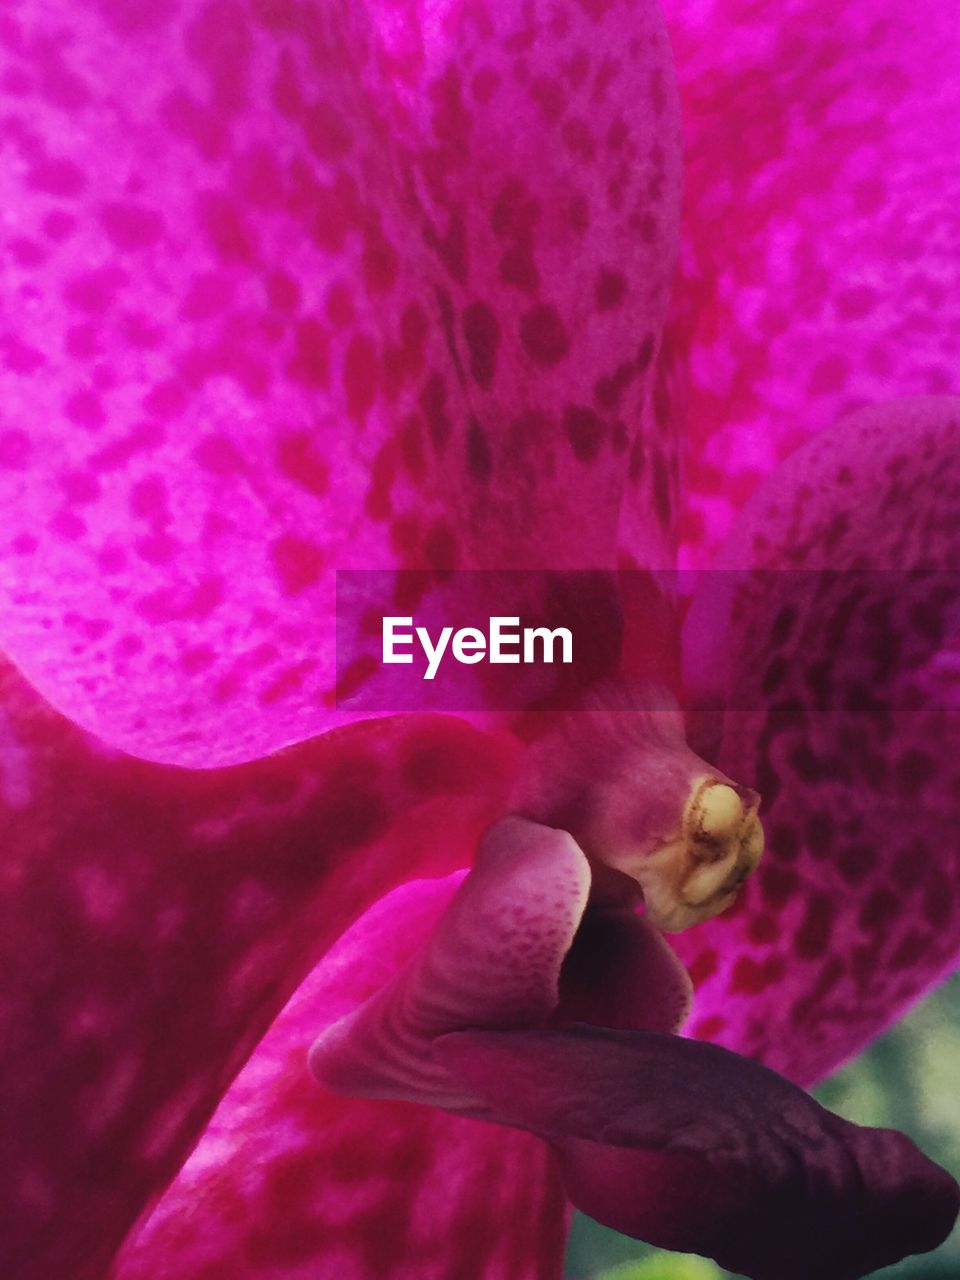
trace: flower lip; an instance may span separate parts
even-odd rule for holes
[[[685,969],[656,929],[637,913],[638,887],[624,875],[611,873],[598,899],[590,903],[592,875],[588,860],[569,834],[510,816],[491,826],[481,844],[474,867],[420,954],[368,1002],[323,1031],[310,1050],[310,1068],[319,1082],[336,1091],[367,1096],[403,1097],[476,1115],[485,1109],[440,1072],[429,1048],[437,1036],[467,1027],[513,1027],[564,1025],[585,1017],[613,1026],[676,1031],[689,1010],[692,987]]]
[[[701,1253],[754,1280],[855,1280],[912,1252],[934,1249],[949,1234],[960,1205],[960,1189],[951,1175],[931,1162],[902,1133],[857,1127],[830,1114],[803,1091],[758,1064],[716,1046],[656,1033],[619,1031],[580,1024],[560,1031],[453,1033],[442,1038],[434,1052],[500,1110],[501,1119],[542,1134],[555,1147],[568,1194],[576,1205],[609,1226],[666,1248]]]
[[[369,1001],[326,1030],[310,1049],[314,1077],[336,1092],[421,1101],[467,1116],[527,1130],[552,1143],[572,1202],[607,1224],[666,1247],[704,1253],[756,1280],[852,1280],[911,1251],[939,1243],[956,1214],[957,1184],[900,1135],[858,1128],[831,1115],[800,1089],[761,1066],[718,1047],[674,1036],[691,998],[689,978],[663,937],[634,911],[622,881],[610,877],[592,902],[590,864],[569,833],[510,816],[492,825],[481,844],[476,862],[422,952]],[[783,1241],[793,1270],[783,1268]]]

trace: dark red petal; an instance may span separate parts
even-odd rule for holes
[[[905,1136],[892,1131],[858,1128],[828,1113],[810,1097],[761,1066],[718,1048],[651,1032],[620,1032],[579,1026],[563,1031],[466,1031],[445,1036],[434,1046],[436,1056],[475,1090],[504,1121],[542,1134],[556,1146],[566,1187],[576,1205],[608,1225],[668,1248],[703,1253],[755,1280],[851,1280],[911,1253],[935,1248],[949,1232],[960,1208],[960,1189],[952,1177],[924,1157]]]
[[[177,1171],[227,1086],[300,978],[354,917],[391,885],[417,871],[439,874],[466,860],[498,803],[510,764],[498,745],[454,721],[422,718],[358,726],[252,764],[215,772],[194,772],[132,760],[84,735],[49,709],[9,666],[0,674],[0,821],[5,835],[0,891],[0,1093],[6,1110],[0,1147],[0,1272],[24,1280],[99,1274],[141,1209]]]
[[[850,417],[797,453],[748,504],[715,572],[705,574],[687,622],[690,682],[726,703],[718,764],[762,793],[768,851],[738,910],[678,939],[678,948],[699,982],[694,1032],[756,1057],[801,1083],[810,1083],[852,1055],[957,964],[960,953],[960,847],[956,835],[960,804],[960,400],[936,399],[894,403]]]
[[[611,567],[629,456],[638,459],[630,528],[647,561],[669,562],[673,509],[653,501],[654,480],[673,470],[671,427],[653,423],[651,373],[671,281],[679,206],[679,130],[670,51],[656,0],[572,5],[484,0],[462,15],[457,6],[286,0],[10,0],[0,32],[0,98],[5,140],[4,317],[0,324],[2,645],[65,715],[136,755],[205,767],[251,759],[355,717],[334,707],[336,689],[362,685],[366,664],[334,659],[336,569]]]

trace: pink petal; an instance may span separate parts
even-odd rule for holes
[[[307,1074],[305,1049],[319,1024],[342,1015],[388,978],[442,912],[461,877],[407,884],[380,901],[337,944],[292,999],[226,1095],[200,1143],[152,1215],[123,1252],[112,1274],[115,1280],[199,1280],[227,1274],[234,1280],[259,1280],[266,1272],[286,1280],[364,1280],[372,1274],[403,1280],[537,1280],[561,1274],[566,1216],[564,1201],[545,1146],[529,1135],[497,1129],[408,1104],[345,1100],[316,1089]]]
[[[788,0],[774,7],[754,0],[666,1],[668,24],[677,57],[686,138],[683,267],[670,330],[689,355],[688,414],[693,446],[688,470],[687,553],[700,565],[726,531],[735,510],[789,451],[847,411],[892,397],[960,392],[955,354],[960,274],[955,246],[960,177],[951,159],[960,144],[960,39],[952,11],[933,0],[892,7],[881,0]]]
[[[655,1],[576,4],[561,14],[545,3],[303,5],[294,0],[75,0],[53,9],[39,0],[13,0],[0,27],[7,165],[3,206],[16,211],[1,351],[4,422],[0,431],[0,500],[5,508],[4,645],[37,685],[68,717],[136,755],[207,766],[248,759],[352,717],[334,710],[333,590],[336,568],[611,567],[622,491],[633,473],[632,544],[664,563],[671,520],[669,425],[653,421],[649,372],[656,358],[676,238],[679,142],[671,57]],[[362,683],[364,668],[348,665],[346,684]]]
[[[960,591],[958,587],[960,508],[959,400],[933,399],[902,402],[862,412],[838,424],[791,458],[748,505],[687,621],[690,681],[726,702],[718,764],[761,792],[768,851],[737,909],[677,941],[698,986],[693,1033],[750,1054],[801,1083],[811,1083],[855,1052],[958,963],[960,956],[960,849],[956,837],[960,791]],[[748,566],[757,573],[727,573]]]
[[[4,835],[3,881],[0,887],[0,965],[5,973],[0,1008],[0,1094],[6,1103],[0,1166],[0,1272],[25,1280],[100,1274],[143,1206],[177,1171],[227,1086],[300,978],[352,919],[395,882],[417,872],[444,873],[465,860],[502,801],[512,757],[499,745],[450,720],[415,718],[352,728],[252,764],[215,772],[191,772],[127,758],[62,721],[8,665],[0,681],[0,806]]]
[[[575,1204],[610,1225],[668,1248],[703,1253],[754,1280],[852,1280],[909,1253],[934,1248],[946,1237],[960,1209],[960,1189],[951,1176],[926,1159],[905,1136],[892,1131],[858,1128],[824,1111],[814,1100],[766,1069],[711,1045],[700,1045],[662,1034],[577,1027],[564,1031],[464,1031],[443,1037],[434,1053],[507,1121],[545,1135],[556,1145],[565,1184]]]

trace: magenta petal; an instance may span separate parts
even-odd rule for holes
[[[734,511],[788,452],[846,412],[891,396],[960,393],[954,336],[960,315],[960,279],[955,226],[960,180],[951,159],[960,145],[960,44],[953,12],[937,0],[892,6],[884,0],[785,0],[774,8],[748,0],[713,0],[709,5],[667,0],[665,8],[677,59],[685,134],[684,244],[672,327],[689,350],[689,422],[695,448],[688,469],[688,538],[697,564],[728,530]]]
[[[935,1248],[947,1235],[960,1209],[960,1189],[952,1177],[924,1157],[905,1136],[892,1131],[858,1128],[828,1113],[810,1097],[761,1066],[717,1048],[650,1032],[620,1032],[579,1026],[560,1032],[462,1032],[445,1036],[435,1047],[436,1055],[507,1121],[548,1137],[557,1149],[565,1185],[575,1204],[613,1227],[669,1248],[703,1253],[754,1280],[851,1280],[911,1253]]]
[[[372,1275],[402,1280],[473,1280],[547,1280],[561,1274],[567,1209],[546,1146],[530,1135],[482,1125],[411,1104],[343,1099],[316,1089],[307,1072],[305,1049],[318,1025],[354,1007],[401,965],[447,904],[460,877],[404,885],[379,902],[339,940],[290,1001],[225,1096],[201,1140],[158,1206],[124,1249],[112,1274],[113,1280],[212,1280],[217,1274],[235,1280],[367,1280]]]
[[[888,404],[845,419],[791,458],[746,507],[714,573],[706,573],[687,625],[689,680],[726,705],[717,763],[761,792],[768,850],[737,911],[678,939],[678,949],[699,985],[693,1032],[749,1054],[803,1083],[811,1083],[855,1052],[956,964],[960,953],[960,845],[955,837],[960,807],[960,695],[957,678],[960,649],[960,503],[959,400],[931,399]]]
[[[283,0],[108,0],[60,5],[14,0],[0,28],[7,207],[16,209],[0,345],[3,645],[47,697],[73,720],[117,746],[146,757],[204,766],[247,760],[336,724],[333,633],[336,568],[613,566],[617,517],[629,470],[637,493],[632,544],[663,563],[671,520],[669,424],[653,422],[651,380],[670,283],[679,204],[679,140],[672,60],[656,3],[554,6],[507,0],[461,7]]]
[[[391,885],[413,873],[441,874],[467,860],[480,832],[498,810],[510,759],[497,744],[451,720],[420,718],[352,728],[252,764],[220,771],[192,772],[131,759],[84,735],[47,707],[9,665],[0,672],[0,821],[5,835],[0,889],[0,1026],[0,1091],[5,1113],[0,1154],[0,1273],[24,1280],[99,1274],[144,1206],[177,1171],[227,1086],[300,978],[353,918]]]

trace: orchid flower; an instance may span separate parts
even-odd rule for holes
[[[12,1280],[549,1277],[560,1268],[568,1202],[644,1240],[705,1253],[756,1278],[853,1277],[942,1240],[958,1212],[958,1186],[900,1134],[846,1125],[803,1093],[957,965],[957,557],[960,484],[953,318],[957,35],[943,6],[789,0],[776,11],[750,0],[644,0],[152,0],[10,0],[0,18],[5,263],[0,440],[2,631],[0,801],[3,807],[0,1257]],[[678,563],[704,572],[685,611],[683,658],[629,610],[615,665],[581,708],[548,718],[371,715],[350,706],[375,666],[359,640],[338,669],[333,645],[336,571],[537,570],[660,573]],[[654,704],[636,691],[652,663],[670,694]],[[692,443],[683,494],[676,479],[684,432]]]

